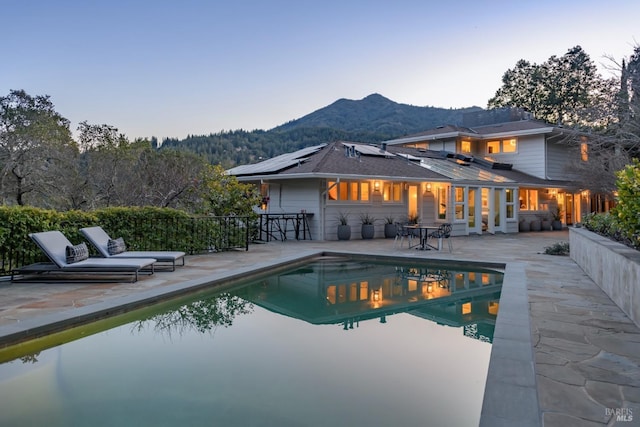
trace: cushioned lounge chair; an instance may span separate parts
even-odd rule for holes
[[[102,257],[107,258],[125,259],[126,258],[155,258],[159,263],[172,263],[171,271],[175,270],[177,260],[181,260],[184,267],[185,263],[185,253],[178,251],[125,251],[115,254],[109,251],[109,244],[117,241],[111,238],[100,226],[90,227],[79,229],[82,234],[97,250]]]
[[[157,260],[153,258],[119,259],[114,259],[79,257],[70,260],[69,253],[82,246],[89,255],[85,245],[74,245],[59,231],[48,231],[29,234],[30,238],[35,242],[51,261],[33,264],[18,268],[12,271],[12,281],[19,274],[23,280],[33,275],[38,275],[39,280],[45,279],[44,275],[50,276],[60,274],[84,274],[83,281],[91,281],[98,280],[95,276],[120,276],[124,275],[131,276],[133,282],[137,281],[139,273],[144,269],[153,275],[153,265]]]

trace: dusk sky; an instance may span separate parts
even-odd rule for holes
[[[23,89],[30,95],[49,95],[57,111],[69,120],[74,131],[80,121],[114,126],[129,137],[183,137],[237,129],[269,129],[317,110],[341,98],[360,99],[375,92],[403,104],[451,108],[484,106],[501,85],[501,76],[521,58],[540,64],[553,55],[561,56],[571,47],[581,45],[599,67],[603,76],[612,76],[601,64],[609,64],[604,54],[620,59],[631,54],[640,37],[640,3],[636,0],[583,0],[522,2],[506,1],[342,0],[182,1],[0,0],[3,51],[0,69],[0,96],[7,96],[12,89]]]

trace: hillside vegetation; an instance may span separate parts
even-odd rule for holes
[[[342,99],[296,120],[291,121],[270,130],[256,130],[252,131],[238,130],[198,136],[193,135],[181,140],[175,139],[163,139],[161,148],[170,148],[187,150],[205,156],[209,162],[228,168],[241,164],[247,164],[312,145],[339,140],[346,140],[372,143],[420,132],[444,124],[460,124],[464,113],[482,109],[478,107],[458,109],[448,109],[432,107],[421,107],[396,103],[376,93],[361,100]]]

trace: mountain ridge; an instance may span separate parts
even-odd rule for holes
[[[278,132],[301,127],[328,127],[358,132],[365,131],[386,133],[395,136],[401,136],[410,133],[420,132],[438,126],[448,124],[460,124],[462,120],[462,115],[467,112],[482,110],[482,108],[476,106],[454,109],[450,109],[428,106],[423,107],[398,103],[389,99],[378,93],[373,93],[359,100],[341,98],[326,106],[312,112],[298,119],[287,122],[270,130]]]
[[[435,127],[449,124],[458,125],[462,123],[462,118],[465,113],[483,109],[477,106],[455,109],[449,109],[434,107],[421,107],[397,103],[379,94],[375,93],[359,100],[341,98],[298,119],[292,120],[269,130],[238,130],[206,135],[189,135],[184,140],[166,138],[162,141],[161,149],[177,149],[190,151],[205,157],[213,164],[220,164],[226,168],[255,162],[312,145],[340,140],[368,143],[373,143],[421,132]]]

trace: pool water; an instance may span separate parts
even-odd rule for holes
[[[182,425],[233,426],[455,426],[478,425],[503,274],[489,270],[464,270],[421,265],[377,264],[327,258],[252,281],[232,289],[181,299],[168,308],[164,305],[155,312],[144,311],[140,318],[119,326],[0,364],[0,426],[171,426]]]

